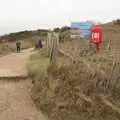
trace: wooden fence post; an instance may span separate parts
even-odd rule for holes
[[[53,32],[49,32],[51,33],[48,33],[48,36],[46,42],[47,55],[50,56],[50,64],[52,65],[56,65],[56,58],[58,54],[59,44],[59,34]]]
[[[56,65],[57,60],[56,60],[58,53],[59,37],[59,35],[55,33],[52,32],[51,35],[52,33],[51,38],[52,45],[51,50],[50,54],[51,52],[50,57],[50,64],[52,65]]]

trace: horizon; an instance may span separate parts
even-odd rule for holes
[[[19,26],[15,26],[13,28],[15,29],[11,29],[11,26],[9,30],[9,27],[5,28],[9,31],[7,32],[3,32],[5,31],[0,32],[0,36],[8,35],[12,33],[14,33],[28,31],[43,30],[51,30],[55,28],[61,28],[66,26],[71,27],[71,22],[69,24],[57,25],[54,24],[53,26],[53,24],[48,26],[48,25],[43,24],[35,25],[30,26],[30,25],[26,28],[24,28],[23,30],[22,25],[18,27]],[[105,24],[111,22],[115,20],[116,20],[118,19],[115,19],[111,20],[102,22],[104,21],[96,21],[92,20],[91,21],[95,22],[99,22],[103,24]],[[84,21],[71,21],[73,22],[85,22],[85,19]],[[90,21],[90,20],[86,20],[86,21]],[[40,27],[41,26],[43,27]]]
[[[20,0],[22,1],[16,0],[1,0],[0,9],[0,35],[3,35],[11,33],[23,31],[28,30],[47,29],[52,29],[58,27],[66,26],[70,26],[71,22],[73,22],[78,21],[78,22],[91,20],[98,21],[103,22],[101,23],[106,23],[120,18],[119,14],[120,8],[119,6],[120,2],[119,0],[110,1],[108,0],[104,1],[104,0],[99,1],[93,0],[89,1],[85,0],[84,1],[80,0],[34,0]],[[114,7],[113,5],[114,2]]]

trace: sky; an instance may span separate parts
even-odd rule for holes
[[[103,22],[107,22],[120,18],[120,0],[0,0],[0,35],[9,34],[7,33],[22,31],[26,30],[45,29],[49,29],[57,27],[68,26],[70,26],[71,22],[76,22],[89,20],[93,20]]]

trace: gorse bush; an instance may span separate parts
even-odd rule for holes
[[[68,65],[68,66],[63,65],[59,66],[49,66],[46,70],[46,74],[44,74],[40,80],[34,85],[33,90],[33,99],[37,105],[44,113],[48,115],[51,120],[69,120],[67,119],[76,120],[87,120],[88,117],[91,120],[95,119],[98,120],[105,119],[109,118],[111,120],[114,118],[117,120],[119,120],[120,116],[114,112],[115,111],[109,109],[106,105],[103,104],[100,98],[100,94],[104,94],[112,96],[119,101],[119,97],[120,97],[119,93],[120,87],[118,87],[118,83],[120,83],[120,81],[119,77],[113,77],[118,75],[118,71],[120,72],[118,65],[120,63],[116,63],[116,67],[115,68],[113,63],[106,63],[98,69],[97,62],[103,62],[103,60],[97,58],[95,63],[94,60],[86,61],[86,63],[82,62]],[[93,105],[89,100],[89,99],[93,100]],[[111,76],[111,74],[114,68],[114,72]],[[102,75],[104,71],[105,75]],[[112,94],[115,92],[116,90],[116,94]],[[103,70],[101,73],[101,69]],[[112,85],[111,87],[111,83],[113,83]],[[88,99],[88,101],[85,100]],[[84,94],[85,96],[82,95]]]

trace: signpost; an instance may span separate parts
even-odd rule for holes
[[[91,30],[91,40],[96,46],[96,51],[99,52],[100,48],[100,44],[102,41],[102,30],[103,32],[102,27],[93,27]]]
[[[72,22],[71,25],[71,37],[73,38],[77,38],[84,37],[90,35],[90,30],[92,26],[92,23],[87,21],[88,22]]]
[[[88,22],[72,22],[71,25],[71,38],[81,38],[82,36],[82,38],[86,36],[90,36],[90,38],[91,42],[95,44],[96,46],[96,51],[99,52],[100,48],[100,44],[102,41],[102,30],[103,32],[102,27],[95,27],[97,26],[93,27],[93,24],[91,22],[87,21]]]

